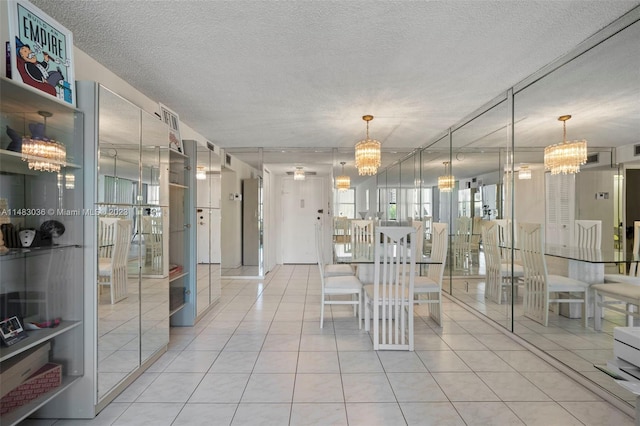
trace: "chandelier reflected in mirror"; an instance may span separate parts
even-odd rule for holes
[[[305,180],[305,173],[302,167],[296,167],[293,177],[294,177],[294,180],[301,181],[301,180]]]
[[[557,119],[563,122],[563,142],[546,147],[544,153],[544,160],[545,170],[549,170],[552,175],[559,174],[573,174],[580,172],[580,166],[586,163],[587,157],[587,140],[566,141],[566,121],[570,119],[572,115],[563,115]]]
[[[358,175],[374,175],[381,164],[381,144],[379,141],[369,138],[369,122],[375,118],[371,115],[366,115],[361,118],[366,121],[367,125],[366,132],[366,139],[362,140],[355,145],[355,165],[358,170]]]
[[[336,188],[340,191],[344,191],[349,189],[351,185],[350,184],[350,176],[344,174],[344,166],[347,162],[339,162],[342,166],[342,170],[341,175],[336,177],[335,180]]]
[[[53,114],[47,111],[38,111],[38,114],[44,118],[44,124],[39,124],[41,132],[29,138],[25,136],[22,140],[22,147],[21,151],[25,156],[21,159],[27,162],[29,169],[38,171],[55,172],[60,172],[61,167],[61,163],[66,162],[66,147],[61,143],[51,139],[46,138],[46,128],[47,118],[52,116]],[[38,129],[38,124],[34,126]]]
[[[444,175],[438,177],[438,187],[441,192],[451,192],[455,185],[455,179],[453,175],[451,175],[450,166],[450,162],[446,161],[448,162],[443,162],[444,166]]]
[[[527,166],[529,165],[521,165],[518,172],[518,179],[521,180],[529,180],[532,178],[532,174],[531,169]]]

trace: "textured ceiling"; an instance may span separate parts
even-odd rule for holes
[[[365,135],[364,113],[375,115],[370,128],[371,136],[383,142],[385,164],[432,140],[449,127],[514,84],[543,67],[637,5],[640,1],[423,1],[351,2],[191,1],[118,1],[32,0],[39,7],[73,32],[75,45],[151,98],[169,106],[180,115],[181,120],[210,140],[252,163],[259,156],[245,153],[264,146],[264,163],[300,164],[319,169],[347,161],[347,169],[353,170],[352,146]]]

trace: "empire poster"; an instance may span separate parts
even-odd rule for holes
[[[24,84],[40,90],[65,102],[75,106],[75,86],[73,56],[73,34],[52,18],[27,1],[21,0],[8,0],[9,36],[10,48],[8,52],[11,65],[11,78]]]

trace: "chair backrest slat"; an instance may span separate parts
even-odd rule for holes
[[[602,221],[598,220],[575,220],[574,225],[573,240],[572,245],[580,248],[597,249],[601,249],[602,225]]]
[[[375,235],[374,296],[374,304],[373,315],[374,323],[380,322],[380,332],[373,337],[380,349],[397,349],[405,346],[412,347],[413,319],[413,297],[414,285],[415,251],[410,248],[410,240],[416,239],[416,229],[412,227],[377,227]]]

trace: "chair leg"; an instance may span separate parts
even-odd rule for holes
[[[589,290],[587,288],[584,293],[583,312],[584,323],[584,327],[587,328],[588,324],[588,320],[589,306],[588,302],[589,300],[588,294]]]
[[[320,326],[321,330],[323,327],[324,314],[325,304],[325,297],[323,292],[322,294],[321,309]]]
[[[600,304],[602,301],[602,295],[598,294],[597,290],[595,291],[594,302],[594,328],[597,332],[601,330],[601,325],[602,307]]]
[[[370,331],[370,320],[369,305],[368,307],[369,302],[367,293],[365,291],[364,298],[364,304],[363,304],[365,323],[365,331]]]
[[[361,331],[362,327],[362,306],[363,302],[362,298],[363,294],[362,288],[358,294],[358,320],[359,328]]]

